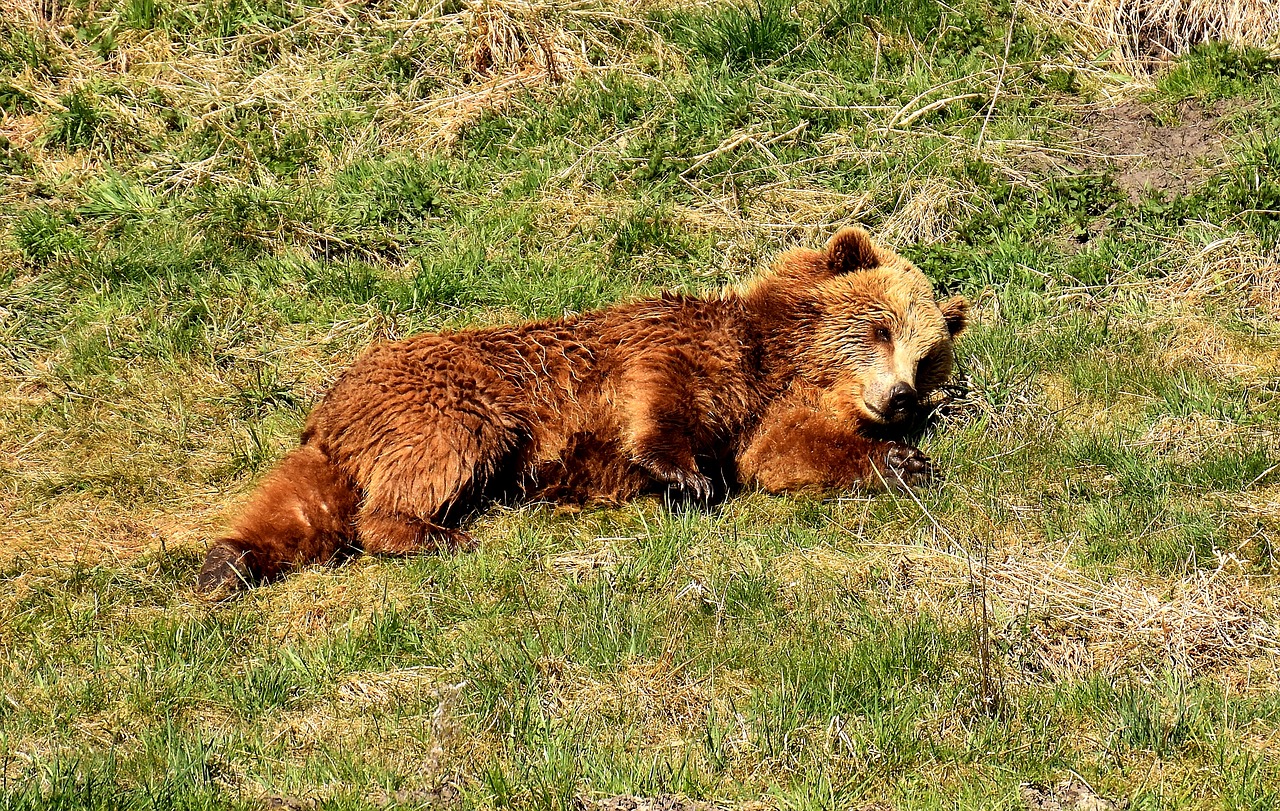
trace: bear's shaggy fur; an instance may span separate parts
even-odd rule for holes
[[[793,250],[781,256],[770,272],[744,288],[706,298],[668,295],[568,317],[513,326],[424,335],[373,347],[345,373],[311,413],[298,447],[262,482],[233,531],[213,545],[198,578],[197,589],[210,594],[274,576],[305,562],[327,560],[346,549],[398,554],[468,546],[471,538],[457,525],[490,499],[617,502],[645,493],[676,491],[703,502],[750,483],[775,492],[808,488],[907,487],[926,483],[933,473],[927,457],[903,443],[867,435],[868,427],[901,425],[951,374],[953,338],[964,328],[968,304],[958,297],[938,304],[928,280],[903,257],[873,244],[863,231],[848,227],[834,236],[823,251]]]

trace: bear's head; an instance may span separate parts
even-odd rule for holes
[[[797,372],[807,381],[824,389],[838,412],[880,424],[901,423],[916,413],[921,403],[950,378],[953,364],[953,342],[966,326],[969,302],[960,296],[939,302],[928,279],[904,257],[874,243],[861,228],[844,228],[830,240],[823,251],[802,250],[785,253],[775,266],[775,279],[790,288],[800,312]]]

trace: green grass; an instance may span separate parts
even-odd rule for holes
[[[1020,782],[1059,783],[1072,772],[1132,808],[1265,809],[1280,803],[1280,687],[1274,667],[1280,502],[1280,347],[1274,263],[1280,193],[1280,78],[1266,53],[1202,45],[1145,82],[1110,74],[1071,47],[1069,34],[1012,13],[1009,3],[853,0],[792,4],[492,6],[521,48],[564,45],[557,82],[533,70],[520,90],[485,89],[529,61],[471,60],[475,20],[462,3],[330,6],[309,2],[124,0],[58,7],[55,24],[0,20],[0,762],[2,809],[318,807],[574,808],[585,798],[664,795],[767,808],[1021,808]],[[701,292],[742,280],[785,247],[818,244],[846,222],[861,222],[918,263],[941,288],[975,300],[975,322],[960,347],[961,397],[921,439],[946,481],[919,495],[776,498],[750,492],[711,512],[671,512],[654,502],[569,514],[538,506],[494,511],[478,520],[475,553],[317,567],[223,605],[199,602],[190,588],[208,540],[265,471],[295,442],[308,408],[363,346],[380,338],[578,311],[669,288]],[[1226,154],[1187,195],[1128,199],[1115,166],[1078,138],[1106,97],[1141,99],[1167,124],[1186,102],[1217,110]]]

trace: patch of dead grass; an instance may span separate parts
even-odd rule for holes
[[[618,795],[594,798],[581,796],[575,797],[574,808],[578,811],[732,811],[762,811],[773,806],[760,802],[730,805],[721,803],[691,800],[677,795],[664,794],[652,797],[629,795]]]
[[[922,180],[910,180],[901,188],[898,206],[882,225],[880,231],[886,241],[906,245],[931,245],[953,237],[955,226],[983,210],[994,211],[994,205],[983,192],[971,183],[951,178],[929,178]]]
[[[471,0],[462,15],[466,36],[459,49],[459,57],[474,75],[486,79],[506,75],[523,74],[540,76],[553,83],[563,82],[587,64],[584,42],[548,19],[549,6],[520,0]]]
[[[153,522],[161,516],[157,511],[149,515],[138,514],[114,499],[89,497],[79,494],[50,500],[39,513],[6,510],[0,504],[0,512],[4,512],[6,541],[0,545],[0,564],[8,564],[22,555],[41,560],[66,564],[74,562],[89,565],[108,561],[118,563],[162,547],[162,539]]]
[[[809,187],[790,181],[762,185],[753,191],[752,207],[759,206],[759,212],[754,214],[755,219],[800,228],[811,243],[821,239],[820,235],[832,232],[842,224],[859,221],[873,201],[873,196],[867,192],[849,193],[837,192],[830,189]]]
[[[1167,271],[1155,279],[1136,282],[1134,288],[1150,307],[1145,314],[1128,318],[1139,328],[1149,330],[1158,324],[1173,334],[1158,352],[1159,360],[1169,368],[1189,367],[1213,379],[1242,381],[1250,385],[1267,384],[1280,376],[1280,351],[1264,341],[1248,339],[1239,329],[1229,329],[1223,324],[1222,313],[1253,324],[1262,335],[1273,333],[1280,324],[1280,265],[1266,255],[1252,235],[1238,233],[1203,244],[1187,239],[1173,240],[1153,263]]]
[[[1216,448],[1246,442],[1260,444],[1269,441],[1280,442],[1280,434],[1257,426],[1243,427],[1233,423],[1201,414],[1195,414],[1188,416],[1163,416],[1150,425],[1142,436],[1126,442],[1127,446],[1149,448],[1163,457],[1173,458],[1186,463],[1191,463],[1209,454]]]
[[[832,596],[836,594],[875,594],[901,616],[952,616],[956,607],[952,595],[920,588],[906,559],[883,548],[868,547],[856,556],[828,547],[810,547],[787,552],[775,559],[769,568],[789,606],[828,621],[839,621],[842,609]]]
[[[391,125],[390,140],[383,145],[423,153],[454,143],[464,130],[486,114],[500,112],[529,92],[566,85],[576,77],[594,69],[588,50],[603,54],[608,70],[627,70],[628,58],[614,41],[605,35],[600,22],[607,19],[626,27],[640,26],[638,20],[583,1],[560,5],[525,0],[471,0],[461,12],[441,17],[439,37],[454,44],[456,61],[464,67],[463,76],[446,77],[446,86],[421,102],[393,104],[385,112]]]
[[[612,547],[606,546],[594,551],[577,550],[550,556],[546,562],[547,569],[552,573],[579,583],[598,572],[611,572],[618,566],[618,554]]]
[[[1172,269],[1152,291],[1160,302],[1171,308],[1193,312],[1201,310],[1206,303],[1218,303],[1233,307],[1243,314],[1280,323],[1280,264],[1262,248],[1255,237],[1246,232],[1232,234],[1202,245],[1183,243],[1172,245],[1160,262]]]
[[[1222,40],[1240,47],[1253,47],[1271,50],[1280,49],[1280,6],[1270,0],[1061,0],[1024,0],[1022,6],[1047,26],[1067,32],[1077,50],[1091,60],[1100,60],[1133,76],[1144,77],[1155,67],[1199,44]]]
[[[336,688],[336,696],[340,704],[351,707],[358,711],[421,698],[428,695],[440,696],[444,671],[435,667],[410,667],[383,671],[371,671],[346,674]]]
[[[296,645],[327,638],[343,629],[366,629],[379,613],[402,604],[406,594],[387,590],[385,567],[396,559],[358,557],[354,560],[330,565],[312,565],[292,574],[269,591],[264,589],[250,595],[261,615],[262,633],[279,645]]]
[[[703,734],[709,713],[715,712],[719,718],[732,717],[731,700],[743,701],[750,691],[750,683],[728,671],[718,672],[714,679],[699,677],[686,670],[686,666],[666,659],[629,661],[618,673],[602,677],[570,665],[550,699],[558,708],[558,713],[570,717],[612,718],[625,721],[640,731],[646,746],[677,747],[693,742],[698,735]],[[744,729],[740,745],[745,745],[747,736]]]
[[[1280,352],[1260,349],[1248,345],[1237,336],[1217,325],[1193,316],[1173,319],[1173,323],[1177,330],[1172,339],[1159,355],[1162,362],[1170,368],[1190,367],[1211,378],[1250,381],[1273,379],[1280,370]]]
[[[997,615],[1006,623],[1003,634],[1024,678],[1064,681],[1095,673],[1111,676],[1144,667],[1154,673],[1166,664],[1182,667],[1193,673],[1215,672],[1244,660],[1280,654],[1280,632],[1271,622],[1274,610],[1265,580],[1246,575],[1232,555],[1223,555],[1218,567],[1155,583],[1128,575],[1106,580],[1092,578],[1067,563],[1065,554],[1030,549],[1008,550],[992,556],[984,567],[963,554],[904,547],[918,583],[963,592],[977,588],[977,577],[985,581],[985,592]]]
[[[975,605],[985,598],[1009,680],[1033,683],[1074,681],[1096,674],[1111,677],[1134,673],[1153,677],[1165,666],[1181,667],[1193,673],[1229,673],[1254,663],[1264,663],[1280,652],[1280,629],[1275,624],[1276,606],[1266,577],[1251,574],[1231,553],[1220,553],[1217,567],[1156,581],[1128,573],[1105,579],[1089,575],[1072,564],[1070,550],[1051,549],[1014,525],[1001,529],[1001,538],[992,544],[986,559],[955,546],[944,550],[945,538],[933,543],[860,543],[855,553],[820,547],[796,550],[776,559],[771,570],[785,588],[817,596],[835,589],[871,594],[902,616],[925,614],[966,623],[975,621]],[[1255,509],[1268,516],[1278,503],[1255,491]]]

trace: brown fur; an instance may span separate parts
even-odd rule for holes
[[[275,576],[300,563],[329,559],[347,547],[389,554],[469,545],[458,523],[492,498],[541,499],[567,503],[612,502],[673,489],[703,501],[748,483],[776,492],[807,488],[900,487],[925,483],[933,471],[919,450],[864,434],[867,426],[900,423],[923,395],[946,382],[952,367],[952,338],[963,329],[968,305],[962,298],[936,304],[930,282],[904,258],[874,245],[861,229],[844,229],[822,251],[796,250],[782,255],[770,273],[745,288],[706,298],[670,295],[555,320],[423,336],[375,346],[356,362],[313,410],[297,448],[262,483],[233,531],[213,546],[196,585],[207,593]]]

